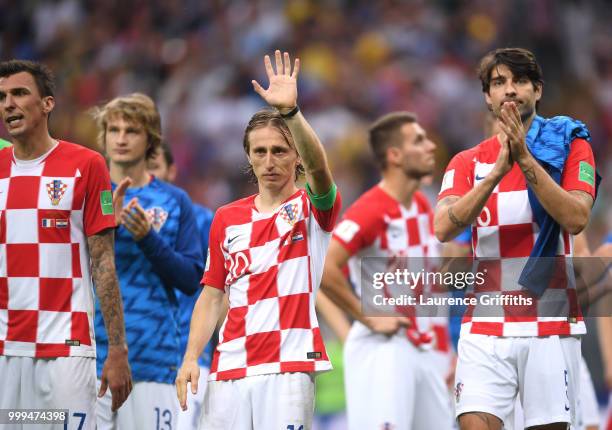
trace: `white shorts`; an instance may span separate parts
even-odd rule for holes
[[[117,429],[121,430],[125,429],[136,430],[143,429],[172,430],[176,428],[178,418],[179,406],[175,386],[171,384],[152,382],[134,382],[132,391],[122,406],[115,412],[111,412],[112,398],[109,388],[103,397],[98,399],[96,410],[96,417],[98,430]],[[99,390],[100,381],[96,383]]]
[[[96,375],[95,358],[85,357],[73,357],[43,358],[0,356],[0,409],[68,409],[68,422],[67,429],[78,429],[82,430],[95,429]],[[64,429],[64,423],[45,427],[51,429]],[[2,429],[21,428],[21,426],[7,426]],[[26,424],[25,429],[32,426]]]
[[[552,336],[539,338],[535,337],[499,337],[475,334],[467,334],[459,339],[455,386],[456,416],[466,413],[479,411],[495,415],[507,425],[513,422],[513,412],[518,394],[523,407],[524,419],[524,427],[528,427],[558,422],[576,423],[577,399],[580,392],[579,379],[581,351],[580,353],[580,338]]]
[[[251,376],[236,380],[222,381],[209,381],[204,398],[204,405],[199,428],[205,430],[226,430],[230,429],[251,430],[268,430],[272,429],[293,430],[310,430],[312,426],[312,421],[314,409],[314,375],[310,373],[299,372]]]
[[[196,430],[198,427],[202,409],[205,394],[207,386],[207,380],[210,369],[206,367],[200,367],[200,375],[198,381],[198,392],[194,395],[189,384],[187,394],[187,410],[182,412],[179,408],[177,430]]]
[[[412,429],[416,430],[425,429],[445,430],[453,427],[451,404],[444,378],[448,368],[441,369],[439,362],[449,362],[441,358],[438,351],[417,349],[404,335],[399,333],[391,337],[374,333],[359,322],[354,322],[346,341],[344,352],[345,382],[347,404],[348,428],[352,430],[390,428],[399,430]]]

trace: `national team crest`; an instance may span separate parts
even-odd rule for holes
[[[53,206],[58,206],[67,189],[68,185],[62,182],[61,180],[56,179],[46,184],[47,192]]]
[[[280,213],[281,218],[293,226],[297,222],[298,216],[299,207],[297,203],[288,203],[281,208]]]
[[[152,226],[156,232],[159,232],[165,223],[168,217],[168,212],[162,208],[158,207],[148,208],[146,212],[152,222]]]

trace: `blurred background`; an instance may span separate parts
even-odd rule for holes
[[[251,115],[265,105],[252,89],[251,78],[267,84],[261,57],[280,48],[303,60],[299,81],[299,105],[327,148],[335,177],[347,206],[368,187],[378,180],[366,141],[367,125],[380,115],[393,110],[413,110],[438,146],[438,165],[434,182],[426,191],[434,199],[442,172],[451,156],[482,141],[486,108],[475,70],[479,59],[492,48],[520,45],[535,52],[545,77],[544,94],[539,113],[545,116],[570,115],[585,122],[591,131],[598,169],[605,180],[587,232],[592,249],[598,245],[612,225],[610,188],[612,168],[612,9],[610,1],[445,0],[429,1],[292,0],[288,1],[96,0],[0,0],[0,59],[25,58],[46,62],[57,76],[57,106],[51,118],[52,135],[101,150],[96,143],[96,129],[86,110],[121,94],[140,90],[156,99],[162,116],[164,136],[173,150],[179,170],[178,184],[188,190],[194,201],[214,208],[256,190],[243,172],[246,161],[241,144],[243,131]],[[594,341],[584,343],[601,398],[605,391]]]

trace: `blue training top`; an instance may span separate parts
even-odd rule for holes
[[[180,345],[179,320],[180,320],[177,290],[193,295],[197,290],[203,271],[203,259],[198,231],[191,201],[186,193],[179,188],[153,178],[150,183],[140,188],[127,188],[125,203],[137,196],[141,207],[151,215],[153,222],[151,230],[140,242],[135,242],[126,228],[121,226],[116,230],[115,239],[116,266],[123,303],[130,364],[134,381],[174,383],[182,352]],[[98,300],[96,302],[95,328],[97,347],[97,373],[99,378],[108,352],[108,341]]]

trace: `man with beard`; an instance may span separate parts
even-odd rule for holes
[[[476,146],[457,155],[450,162],[443,179],[434,224],[436,235],[442,241],[449,241],[471,223],[475,258],[490,257],[498,259],[501,273],[489,276],[485,286],[489,293],[539,298],[539,303],[547,302],[551,295],[576,304],[576,294],[569,281],[562,284],[533,280],[541,267],[530,266],[529,262],[545,263],[547,259],[538,257],[573,256],[572,236],[580,232],[588,222],[595,195],[595,165],[587,128],[580,122],[567,117],[543,118],[535,114],[537,105],[542,95],[543,83],[541,70],[533,54],[523,48],[504,48],[488,53],[481,62],[479,72],[486,103],[498,119],[501,132]],[[511,414],[517,392],[524,408],[525,426],[546,429],[564,429],[575,420],[580,356],[580,335],[587,332],[580,312],[564,315],[516,315],[511,307],[505,307],[498,316],[484,318],[472,317],[469,309],[462,325],[456,374],[456,414],[462,429],[500,429]],[[509,271],[504,264],[512,258],[522,258],[528,262],[517,271]]]
[[[345,379],[349,429],[395,428],[400,429],[451,429],[452,423],[448,394],[444,380],[449,363],[449,344],[446,318],[408,318],[400,316],[374,317],[365,316],[358,298],[352,291],[342,271],[348,263],[351,280],[356,287],[357,295],[365,294],[361,287],[361,273],[370,280],[373,273],[389,271],[387,263],[408,257],[428,257],[436,254],[437,244],[432,231],[433,212],[426,198],[418,189],[424,176],[431,174],[435,164],[435,146],[412,113],[395,111],[378,119],[370,128],[369,141],[383,179],[364,194],[349,208],[334,232],[327,255],[321,287],[324,293],[355,319],[345,344]]]

